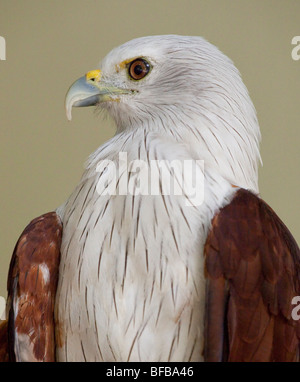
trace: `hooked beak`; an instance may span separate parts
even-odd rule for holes
[[[131,90],[119,88],[106,83],[102,80],[101,82],[101,70],[94,70],[89,72],[84,76],[80,78],[72,84],[68,91],[66,95],[65,104],[66,113],[68,120],[72,120],[72,107],[79,107],[92,106],[102,102],[114,100],[114,101],[118,100],[118,96],[122,94],[128,94],[133,92]]]

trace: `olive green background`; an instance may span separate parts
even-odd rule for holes
[[[67,121],[64,112],[64,96],[71,83],[89,70],[96,68],[101,58],[113,48],[132,38],[146,35],[167,34],[201,35],[217,46],[235,62],[243,77],[257,110],[263,138],[261,149],[264,165],[260,172],[260,189],[262,197],[272,206],[300,242],[299,217],[299,199],[300,75],[300,61],[293,61],[291,39],[300,34],[300,0],[293,0],[135,0],[0,0],[0,35],[6,38],[7,52],[6,61],[0,61],[0,161],[1,165],[0,262],[0,295],[6,296],[6,279],[10,259],[16,240],[26,225],[32,218],[56,208],[67,198],[80,178],[86,158],[95,149],[114,134],[112,121],[103,120],[93,112],[92,108],[74,109],[72,123]]]

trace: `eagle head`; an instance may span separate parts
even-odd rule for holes
[[[72,107],[97,105],[102,109],[106,109],[116,122],[117,132],[129,130],[143,129],[161,134],[166,134],[169,138],[189,146],[192,155],[204,159],[207,166],[215,168],[225,176],[232,184],[257,191],[260,132],[255,109],[239,73],[232,61],[216,47],[200,37],[194,36],[163,35],[165,36],[151,36],[134,39],[112,50],[101,62],[98,69],[88,72],[71,86],[66,97],[66,114],[70,120]]]

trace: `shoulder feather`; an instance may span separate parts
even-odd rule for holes
[[[293,307],[292,302],[293,296],[300,296],[300,254],[298,245],[287,228],[271,208],[261,199],[247,190],[241,189],[236,192],[232,201],[215,215],[212,222],[212,226],[205,245],[205,255],[207,286],[206,301],[205,360],[210,361],[297,361],[299,356],[300,332],[300,322],[293,320],[291,314]]]
[[[54,212],[50,212],[39,217],[30,222],[21,235],[15,247],[10,265],[8,280],[8,336],[10,359],[18,361],[55,361],[54,310],[55,295],[57,286],[62,232],[62,226],[59,216]]]

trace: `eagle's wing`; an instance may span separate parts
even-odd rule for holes
[[[8,340],[8,323],[7,321],[4,321],[0,322],[0,362],[8,362],[9,360]]]
[[[211,230],[206,240],[205,251],[207,286],[206,296],[205,343],[204,356],[206,361],[297,361],[299,357],[300,331],[300,321],[295,321],[291,316],[293,296],[300,295],[300,253],[297,244],[289,231],[271,208],[261,199],[248,191],[241,189],[236,192],[231,202],[226,206],[213,218]]]
[[[8,315],[8,340],[9,360],[14,361],[55,361],[54,307],[58,276],[58,271],[60,256],[60,249],[62,233],[62,226],[59,216],[54,212],[50,212],[39,217],[30,222],[21,235],[14,250],[10,265],[8,280],[8,301],[7,305]],[[5,339],[5,325],[2,326],[2,335]]]

